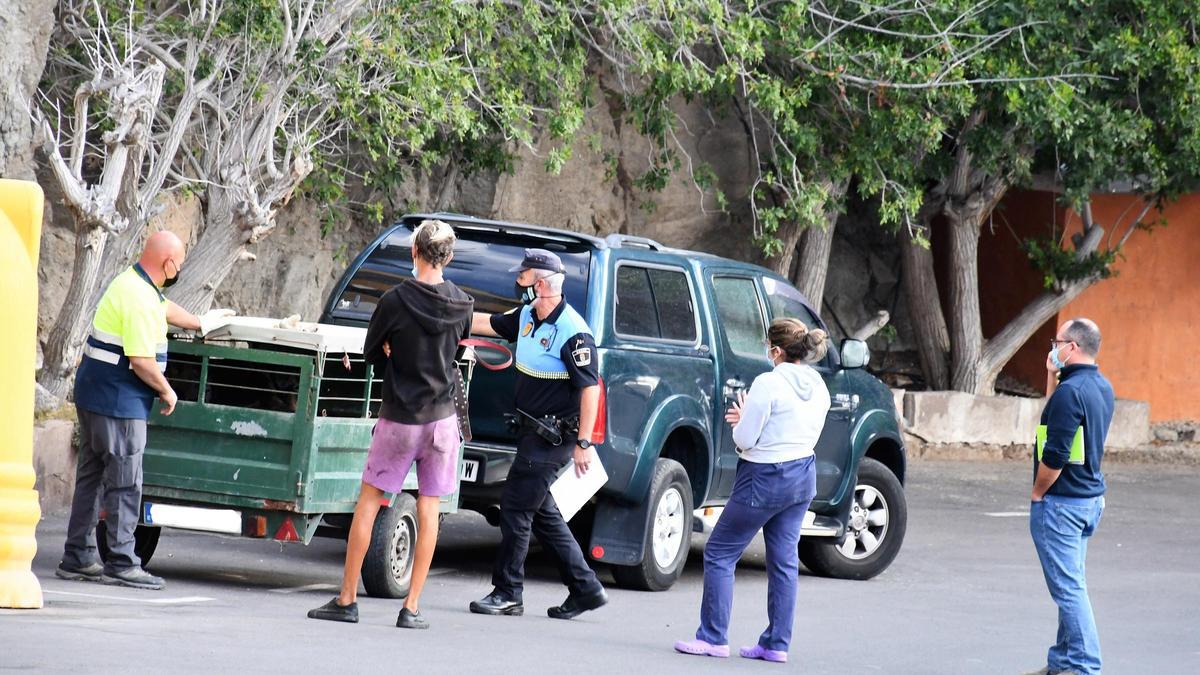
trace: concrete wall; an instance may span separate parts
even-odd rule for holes
[[[938,444],[974,444],[996,446],[1031,446],[1046,399],[999,396],[979,396],[958,392],[905,392],[903,403],[903,422],[906,432],[927,443]],[[1134,448],[1151,441],[1149,404],[1139,401],[1118,400],[1106,444],[1107,448]]]

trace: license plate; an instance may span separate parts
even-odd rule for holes
[[[460,479],[463,481],[474,482],[478,480],[480,464],[477,460],[464,459],[461,466],[460,473]]]

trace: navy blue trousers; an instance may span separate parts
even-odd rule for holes
[[[734,579],[736,564],[760,528],[764,533],[768,578],[768,626],[757,643],[767,649],[787,652],[791,638],[797,592],[798,546],[803,519],[815,494],[815,457],[810,457],[771,465],[739,461],[733,492],[706,545],[704,556],[704,586],[700,626],[696,633],[696,638],[715,645],[726,645],[730,613],[732,608]]]

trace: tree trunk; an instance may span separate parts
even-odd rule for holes
[[[187,253],[184,265],[185,273],[181,274],[179,280],[167,293],[170,299],[191,312],[200,314],[210,309],[216,290],[241,257],[248,240],[248,231],[239,226],[234,211],[239,207],[233,202],[234,194],[227,188],[212,185],[208,191],[207,207],[204,212],[204,228],[196,245]]]
[[[986,393],[979,391],[979,363],[983,347],[983,341],[979,303],[978,270],[978,246],[981,233],[974,213],[966,213],[953,209],[947,209],[950,266],[948,294],[951,309],[948,321],[951,349],[951,389],[972,393]]]
[[[979,392],[989,394],[994,392],[995,383],[1002,369],[1030,338],[1037,329],[1050,320],[1064,307],[1097,281],[1098,276],[1067,285],[1061,292],[1044,291],[1028,305],[994,337],[988,340],[983,350],[977,372],[977,388]]]
[[[93,318],[94,303],[92,299],[92,291],[101,286],[101,263],[110,233],[100,227],[91,227],[80,223],[79,227],[87,227],[88,231],[78,235],[76,239],[76,255],[70,284],[62,307],[59,311],[56,320],[47,337],[42,370],[38,374],[37,382],[59,400],[63,400],[71,389],[73,374],[79,360],[84,337]]]
[[[931,390],[946,390],[950,384],[948,357],[950,348],[949,335],[940,299],[934,267],[933,251],[915,242],[905,227],[901,239],[902,281],[907,300],[915,340],[927,388]]]
[[[836,222],[841,212],[842,201],[848,185],[848,179],[836,182],[826,180],[823,184],[827,194],[823,223],[806,226],[790,221],[783,224],[777,234],[782,243],[782,251],[779,256],[764,261],[765,265],[782,276],[790,278],[815,308],[820,309],[823,297]]]
[[[840,208],[831,206],[826,209],[824,227],[810,227],[805,231],[801,240],[795,274],[793,280],[798,288],[819,312],[822,304],[837,219],[840,215]],[[836,203],[840,206],[842,194],[845,188],[844,183],[837,197]]]

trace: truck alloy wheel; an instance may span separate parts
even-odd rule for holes
[[[813,537],[800,539],[799,552],[801,560],[809,570],[818,575],[838,578],[862,580],[873,578],[887,568],[899,552],[906,530],[907,508],[903,489],[898,479],[885,465],[871,458],[863,458],[860,465],[845,539],[840,545],[828,538]]]

